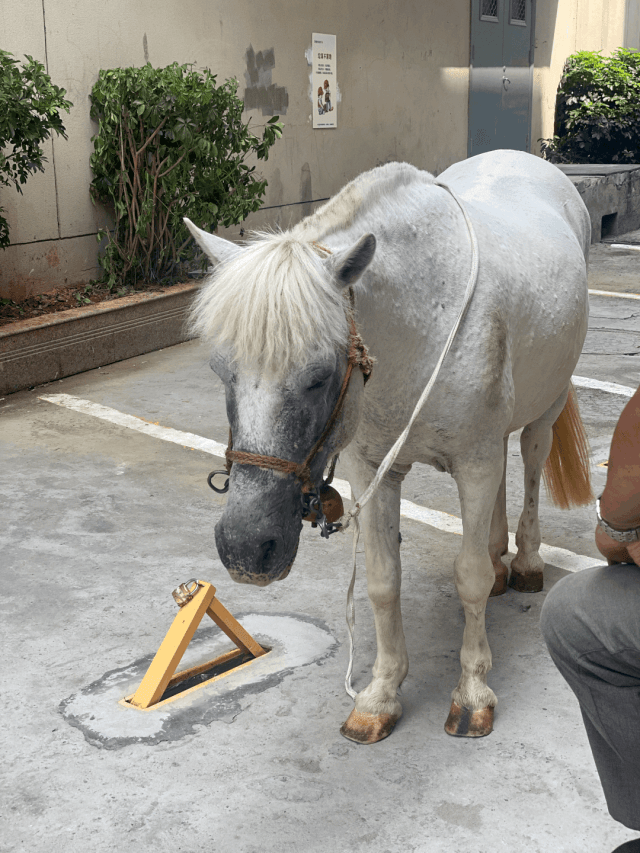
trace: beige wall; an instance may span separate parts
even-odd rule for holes
[[[12,190],[2,189],[2,204],[8,211],[13,246],[0,254],[0,294],[14,298],[88,280],[97,274],[95,233],[105,215],[89,201],[91,137],[97,129],[89,118],[89,94],[100,68],[150,63],[159,67],[175,61],[210,67],[220,80],[235,76],[244,92],[247,48],[275,50],[272,82],[287,89],[289,99],[284,134],[260,169],[269,181],[264,210],[248,219],[247,228],[276,224],[286,226],[311,210],[314,200],[328,197],[361,171],[391,159],[404,160],[436,173],[466,156],[470,0],[326,0],[321,4],[307,0],[180,0],[111,0],[107,3],[89,0],[0,0],[1,46],[20,57],[27,52],[44,62],[54,82],[66,88],[74,107],[65,121],[69,138],[46,144],[48,163],[45,173],[32,176],[22,197]],[[601,49],[608,51],[624,42],[626,18],[636,13],[640,0],[538,0],[536,64],[532,139],[551,134],[556,89],[565,57],[577,49]],[[313,130],[307,52],[313,31],[337,34],[339,105],[338,130]],[[257,126],[266,120],[258,108],[244,114]],[[231,237],[239,236],[240,226],[229,231]]]
[[[607,55],[620,46],[640,48],[640,28],[634,31],[633,16],[638,15],[640,0],[538,0],[536,16],[536,40],[534,78],[534,103],[532,127],[532,139],[535,144],[534,153],[539,153],[538,138],[550,138],[553,134],[556,93],[562,74],[563,65],[568,56],[580,50],[601,51]]]
[[[251,217],[250,228],[269,222],[285,225],[309,210],[309,202],[329,196],[361,171],[392,159],[407,160],[437,173],[466,155],[467,76],[456,75],[456,69],[467,69],[469,49],[469,0],[448,0],[447,4],[414,0],[393,3],[386,0],[326,0],[321,4],[307,0],[269,0],[265,2],[213,0],[110,0],[21,0],[19,15],[14,0],[0,0],[1,46],[17,55],[30,53],[45,63],[54,83],[65,87],[75,106],[65,121],[69,140],[54,140],[46,173],[32,177],[23,198],[8,190],[2,193],[3,205],[8,211],[13,245],[0,256],[0,292],[17,298],[26,292],[41,292],[61,283],[86,280],[95,274],[95,232],[103,217],[89,199],[91,136],[96,130],[89,118],[89,93],[100,68],[143,64],[147,60],[159,67],[175,61],[210,67],[221,79],[236,76],[245,90],[246,48],[276,51],[272,82],[287,89],[289,98],[284,134],[261,169],[270,182],[264,205],[279,208]],[[312,130],[308,51],[313,31],[337,34],[338,85],[342,95],[337,130]],[[245,114],[256,126],[265,122],[260,109]]]

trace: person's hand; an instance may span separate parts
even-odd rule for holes
[[[595,541],[599,550],[607,560],[609,564],[622,563],[634,563],[640,567],[640,541],[629,543],[622,543],[614,540],[598,525],[596,528]]]
[[[613,434],[610,450],[606,485],[600,500],[600,516],[615,530],[623,531],[632,529],[640,525],[640,386],[629,400],[623,409]],[[606,557],[609,563],[634,563],[640,566],[640,541],[625,543],[614,540],[598,525],[596,529],[596,544],[601,553]]]

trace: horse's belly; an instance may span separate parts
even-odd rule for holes
[[[509,432],[522,427],[541,417],[567,387],[581,353],[588,326],[588,305],[585,285],[584,296],[568,310],[549,309],[538,317],[536,323],[533,317],[528,331],[513,341],[512,370],[514,397],[514,407]]]
[[[485,318],[500,316],[500,323],[493,322],[495,329],[504,326],[508,331],[510,364],[497,381],[512,387],[503,389],[513,395],[513,411],[508,431],[520,428],[543,415],[567,387],[580,355],[588,327],[588,297],[586,263],[581,244],[564,218],[556,212],[522,217],[505,217],[503,210],[490,211],[477,229],[481,248],[481,274],[484,280]]]

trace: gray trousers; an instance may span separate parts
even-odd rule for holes
[[[630,829],[640,829],[640,566],[625,564],[592,568],[563,578],[550,591],[541,611],[541,629],[553,661],[577,697],[610,815]]]

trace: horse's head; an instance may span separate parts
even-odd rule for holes
[[[220,558],[235,581],[263,585],[287,576],[296,555],[302,523],[302,480],[318,487],[328,460],[351,440],[359,419],[363,394],[363,373],[353,369],[337,420],[311,459],[307,459],[335,410],[348,369],[349,305],[343,292],[363,275],[375,252],[375,237],[367,234],[348,250],[333,254],[322,247],[282,233],[261,238],[244,248],[198,229],[186,219],[188,227],[215,266],[213,276],[197,297],[192,314],[195,331],[213,342],[211,366],[224,383],[234,452],[274,458],[299,465],[308,461],[308,471],[303,478],[291,472],[261,467],[258,459],[247,465],[235,458],[231,470],[228,502],[214,533]]]

